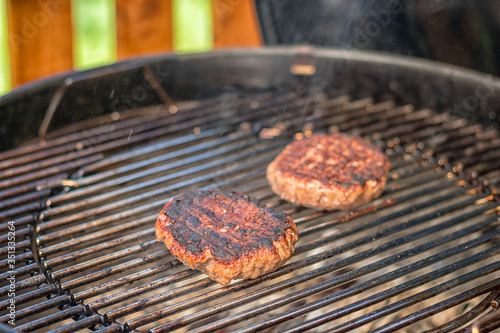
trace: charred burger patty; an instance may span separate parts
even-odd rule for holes
[[[177,197],[166,203],[156,222],[156,231],[157,239],[165,244],[172,254],[185,264],[193,269],[197,269],[209,275],[211,279],[225,285],[229,284],[233,278],[254,279],[283,265],[294,252],[294,245],[298,239],[298,231],[292,219],[284,213],[273,210],[252,197],[243,194],[212,189],[205,191],[191,191]]]
[[[324,210],[349,209],[368,202],[382,194],[387,180],[386,176],[390,166],[387,156],[383,153],[373,144],[357,136],[338,133],[332,134],[314,134],[310,138],[293,142],[286,147],[267,168],[267,179],[273,191],[284,199],[299,205]]]

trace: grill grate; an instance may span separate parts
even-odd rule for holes
[[[397,106],[392,100],[376,103],[370,98],[353,100],[346,96],[327,98],[322,94],[310,97],[265,92],[233,94],[196,102],[182,102],[173,107],[156,106],[113,113],[49,133],[44,143],[33,142],[0,154],[0,228],[5,236],[0,240],[4,259],[9,252],[7,232],[15,220],[16,233],[15,272],[16,329],[21,331],[68,332],[94,330],[98,332],[228,331],[247,332],[268,330],[294,332],[309,330],[343,332],[351,330],[389,332],[397,330],[443,332],[479,324],[485,332],[498,327],[498,315],[489,305],[498,300],[500,284],[498,199],[496,192],[500,182],[496,162],[500,152],[498,133],[430,109],[416,110],[410,105]],[[154,220],[167,199],[191,189],[216,187],[245,192],[292,216],[301,232],[295,254],[287,265],[256,280],[240,281],[224,287],[178,263],[154,237]],[[367,136],[387,152],[392,164],[384,196],[352,212],[320,212],[286,203],[271,192],[265,179],[265,167],[291,139],[310,136],[313,131],[343,131]],[[9,322],[8,300],[1,300],[0,322]],[[7,295],[12,286],[5,284],[0,287],[0,294]],[[0,261],[1,270],[9,270],[9,260]],[[10,276],[8,272],[2,274],[2,284]]]

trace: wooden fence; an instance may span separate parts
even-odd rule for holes
[[[7,0],[7,8],[9,50],[11,66],[11,81],[13,87],[39,78],[73,69],[73,30],[71,0]],[[116,16],[116,42],[118,60],[136,56],[172,51],[173,46],[172,27],[172,0],[115,0]],[[211,0],[213,28],[213,44],[215,48],[257,46],[262,44],[261,36],[254,4],[252,0]]]

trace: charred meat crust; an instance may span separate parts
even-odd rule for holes
[[[382,193],[387,181],[386,175],[390,166],[387,156],[380,151],[376,146],[360,137],[339,133],[333,134],[315,134],[308,139],[296,141],[287,146],[267,168],[267,177],[273,191],[283,198],[296,204],[319,209],[331,210],[338,209],[348,209],[368,202]]]
[[[223,284],[227,284],[234,278],[255,278],[278,267],[290,257],[294,250],[293,245],[298,239],[298,232],[293,220],[284,213],[273,210],[255,199],[247,195],[234,192],[227,192],[216,189],[205,191],[191,191],[181,195],[166,203],[156,222],[156,233],[159,241],[165,242],[171,253],[193,269],[198,269],[206,273],[213,279]]]

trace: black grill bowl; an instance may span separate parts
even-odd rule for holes
[[[97,69],[65,75],[22,87],[0,99],[1,146],[0,151],[0,246],[2,271],[0,321],[9,329],[38,332],[147,332],[178,331],[211,332],[311,331],[442,332],[477,329],[487,333],[499,327],[498,305],[500,284],[499,237],[500,139],[497,131],[499,124],[500,82],[498,78],[434,62],[377,53],[303,47],[220,51],[190,55],[170,55],[137,59]],[[154,236],[154,221],[164,203],[175,195],[194,189],[215,187],[247,193],[294,218],[301,234],[294,256],[285,266],[256,280],[236,281],[225,288],[180,264]],[[320,212],[283,201],[270,190],[265,177],[266,166],[287,144],[317,132],[350,132],[371,140],[387,154],[391,163],[388,183],[382,197],[351,211]]]

